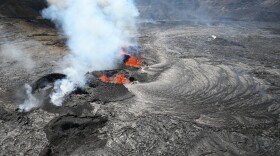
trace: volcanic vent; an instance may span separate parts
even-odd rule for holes
[[[69,54],[64,57],[58,68],[62,74],[55,74],[49,75],[44,78],[38,80],[32,87],[26,86],[26,94],[28,95],[28,99],[20,107],[22,111],[30,110],[30,107],[37,107],[42,104],[34,105],[33,102],[40,103],[42,102],[30,94],[39,88],[44,88],[48,83],[52,83],[53,85],[51,92],[49,94],[51,103],[57,106],[61,106],[64,100],[64,98],[78,88],[82,88],[87,84],[88,78],[86,77],[86,73],[94,71],[99,71],[117,69],[124,59],[124,64],[127,66],[139,67],[141,64],[138,58],[134,56],[136,53],[131,55],[119,53],[126,53],[125,48],[121,47],[137,46],[137,41],[136,36],[137,32],[136,23],[136,17],[138,16],[138,12],[132,1],[123,0],[119,1],[106,0],[88,1],[62,0],[64,1],[48,0],[49,7],[43,10],[42,13],[43,17],[52,20],[61,30],[67,38],[67,45],[69,49]],[[134,78],[130,78],[123,72],[117,73],[111,77],[104,72],[98,77],[105,82],[117,83],[121,84],[129,82],[129,80],[134,80]],[[78,10],[79,15],[76,14]]]
[[[126,51],[123,55],[123,60],[121,64],[119,64],[117,69],[107,70],[95,71],[89,72],[85,74],[87,81],[85,85],[86,88],[100,88],[100,86],[111,86],[116,83],[116,88],[121,87],[118,85],[124,85],[122,84],[138,82],[138,78],[142,83],[145,78],[145,74],[138,73],[139,69],[141,69],[142,61],[140,61],[139,55],[135,56]],[[29,98],[25,102],[25,103],[20,106],[20,111],[26,112],[32,109],[38,107],[47,108],[51,106],[45,106],[50,104],[51,102],[49,97],[56,88],[56,83],[63,80],[67,79],[67,75],[58,73],[53,73],[42,77],[37,80],[33,82],[29,88],[30,92],[27,92]],[[69,93],[70,96],[74,94],[76,95],[89,94],[83,87],[78,87]],[[31,97],[41,103],[40,105],[28,104],[35,102],[29,99]],[[110,92],[105,94],[106,89],[103,96],[109,95],[107,96],[111,97]],[[116,96],[123,94],[122,92],[115,92]],[[128,93],[127,89],[124,91]],[[98,100],[101,100],[105,98],[102,98]]]

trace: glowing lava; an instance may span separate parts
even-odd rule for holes
[[[103,74],[100,76],[100,80],[104,82],[115,83],[122,84],[127,83],[130,81],[124,76],[126,75],[122,73],[118,73],[114,76],[116,77],[110,77],[108,78],[106,74]]]
[[[108,77],[104,74],[103,73],[100,77],[100,80],[104,82],[109,82]]]
[[[136,57],[132,56],[131,55],[125,63],[125,65],[129,66],[138,67],[141,65],[141,61]]]
[[[128,81],[124,74],[118,74],[120,73],[116,74],[115,81],[115,83],[123,84],[128,82]]]

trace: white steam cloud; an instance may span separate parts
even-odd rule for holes
[[[51,95],[51,99],[52,103],[59,106],[63,101],[63,97],[76,88],[74,87],[85,85],[86,81],[84,74],[89,71],[113,69],[121,59],[119,52],[120,48],[133,44],[134,35],[136,34],[136,17],[138,16],[138,12],[132,0],[47,0],[50,6],[42,12],[44,18],[50,19],[56,23],[56,24],[68,38],[67,45],[70,51],[61,64],[62,72],[67,75],[67,79],[56,83],[54,91]]]
[[[42,101],[36,98],[32,93],[32,87],[30,85],[26,84],[25,83],[25,88],[27,96],[27,99],[25,99],[24,103],[19,106],[19,111],[22,112],[28,112],[34,108],[37,108],[41,106],[42,102]]]
[[[63,79],[65,80],[60,80],[55,82],[54,87],[54,91],[51,95],[51,101],[54,105],[59,106],[61,106],[64,99],[64,97],[65,95],[70,93],[71,91],[75,89],[75,83],[71,83],[73,82],[68,80],[69,79]]]

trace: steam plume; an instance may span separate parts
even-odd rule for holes
[[[56,24],[68,38],[67,45],[70,51],[68,55],[63,60],[61,68],[63,73],[67,75],[67,79],[57,83],[51,96],[51,101],[56,105],[61,105],[64,95],[66,95],[78,86],[82,86],[85,85],[86,81],[84,74],[89,71],[100,70],[113,69],[121,58],[119,51],[122,47],[132,44],[133,35],[136,31],[136,17],[138,16],[138,12],[132,0],[47,0],[50,6],[42,12],[44,18],[50,19],[56,23]]]
[[[25,83],[25,88],[27,96],[27,98],[24,102],[24,103],[19,106],[19,110],[22,112],[29,112],[31,109],[40,107],[41,105],[41,101],[36,98],[32,93],[32,87],[30,85],[26,84]]]

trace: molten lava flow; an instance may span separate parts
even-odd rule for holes
[[[125,65],[130,66],[139,67],[141,64],[141,62],[137,57],[131,56],[129,58],[125,63]]]
[[[118,83],[123,84],[128,82],[127,77],[126,79],[124,74],[118,74],[120,73],[116,74],[115,81],[115,83]]]
[[[104,82],[112,83],[116,83],[121,84],[128,83],[129,81],[125,76],[125,74],[121,73],[117,73],[115,77],[116,78],[110,77],[108,78],[106,74],[102,74],[100,77],[100,80]]]
[[[102,74],[100,78],[101,81],[105,82],[109,82],[108,79],[108,77],[104,74]]]

